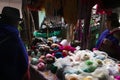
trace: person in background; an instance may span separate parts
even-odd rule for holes
[[[13,7],[5,6],[2,10],[2,11],[0,15],[0,80],[26,80],[23,78],[29,79],[29,77],[27,78],[28,66],[29,65],[28,60],[28,55],[26,49],[22,40],[19,35],[19,32],[17,28],[19,23],[22,19],[20,18],[20,14],[19,10]]]
[[[120,33],[119,22],[119,18],[117,13],[110,13],[112,14],[107,16],[105,24],[106,28],[101,34],[98,40],[97,39],[96,49],[107,52],[109,56],[120,60],[119,58],[120,56],[119,57],[120,53],[119,55],[120,49],[120,44],[119,46],[120,40]]]
[[[20,34],[19,34],[21,37],[22,26],[19,24],[21,23],[19,23],[17,28]]]

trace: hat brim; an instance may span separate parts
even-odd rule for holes
[[[6,16],[2,14],[0,14],[1,19],[2,18],[6,17],[10,18],[14,20],[21,21],[24,19],[20,18],[16,18],[12,16]]]

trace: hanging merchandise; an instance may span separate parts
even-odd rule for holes
[[[62,1],[60,0],[47,0],[45,3],[46,16],[62,16],[63,15],[62,6]]]
[[[63,11],[62,0],[53,0],[54,13],[54,16],[63,16]]]
[[[79,4],[80,6],[83,2],[84,5],[84,2],[88,2],[86,0],[81,2],[78,0],[70,0],[72,1],[66,0],[30,0],[28,3],[28,8],[32,10],[33,11],[42,10],[40,9],[45,8],[46,14],[46,16],[62,16],[66,19],[64,20],[69,23],[73,23],[73,24],[77,22],[78,17],[78,13],[80,15],[84,15],[77,12],[81,11],[80,10],[81,5],[80,7]],[[85,12],[86,8],[85,10],[82,9],[83,12]],[[82,7],[85,7],[83,4]],[[92,4],[94,2],[93,0]]]
[[[61,9],[59,8],[63,5],[61,5],[61,0],[53,0],[53,5],[55,9]]]
[[[62,3],[63,7],[63,16],[65,20],[67,23],[71,23],[76,24],[77,20],[78,12],[78,0],[70,0],[72,1],[66,0],[62,0],[63,4]]]
[[[46,16],[54,16],[54,9],[53,4],[53,0],[48,0],[45,2],[45,6]]]
[[[43,7],[44,9],[45,3],[46,0],[31,0],[27,2],[29,4],[27,6],[30,10],[35,11],[41,10]]]
[[[101,3],[103,2],[99,1],[97,6],[97,10],[96,14],[101,14],[101,15],[105,14],[110,15],[112,12],[112,8],[107,9],[109,8],[105,8],[105,6]]]

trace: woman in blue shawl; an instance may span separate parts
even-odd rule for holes
[[[2,11],[2,14],[0,14],[0,80],[23,80],[24,76],[27,72],[28,68],[28,57],[26,49],[23,42],[20,37],[19,35],[19,31],[18,31],[17,27],[19,23],[19,21],[21,21],[19,10],[15,8],[11,7],[4,7]]]
[[[119,47],[120,39],[120,33],[119,22],[118,15],[116,13],[112,13],[112,14],[107,16],[107,19],[105,23],[107,28],[107,29],[102,32],[97,42],[96,47],[99,51],[100,50],[104,51],[108,53],[108,55],[112,57],[120,60],[119,58],[120,58],[119,54],[120,56],[119,51],[120,53],[120,45]]]

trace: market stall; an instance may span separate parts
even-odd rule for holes
[[[88,80],[86,79],[95,80],[119,80],[120,78],[120,68],[119,61],[111,57],[109,57],[107,53],[102,51],[96,50],[91,51],[86,49],[87,50],[82,50],[81,51],[80,46],[77,45],[73,47],[71,43],[71,46],[70,44],[67,40],[63,40],[59,42],[59,44],[53,42],[50,47],[48,44],[43,44],[37,42],[37,44],[33,47],[32,45],[32,51],[28,52],[30,53],[31,60],[30,58],[30,70],[32,77],[31,75],[31,80],[33,79],[50,80],[74,80],[72,79],[79,80]],[[48,39],[47,43],[48,42],[52,40]]]
[[[30,12],[34,11],[41,10],[41,7],[38,2],[43,1],[44,5],[42,4],[42,8],[44,6],[46,13],[48,19],[49,16],[51,21],[47,21],[48,25],[46,23],[41,26],[37,26],[38,28],[36,29],[42,29],[38,31],[36,30],[34,33],[34,37],[38,39],[37,42],[36,40],[30,47],[29,56],[31,57],[30,62],[30,64],[31,80],[39,79],[44,80],[116,80],[114,79],[119,80],[120,67],[119,66],[119,61],[110,57],[109,57],[108,53],[101,51],[96,50],[90,51],[92,50],[90,45],[90,43],[92,44],[89,39],[91,35],[90,33],[94,33],[97,27],[97,29],[99,29],[101,25],[92,25],[92,27],[90,27],[93,20],[94,20],[94,24],[96,21],[96,17],[101,18],[99,14],[96,15],[96,14],[92,16],[92,21],[91,20],[91,11],[92,7],[96,4],[100,5],[101,7],[97,10],[99,10],[103,13],[105,13],[103,6],[101,6],[101,0],[70,0],[72,1],[66,0],[49,0],[49,1],[37,0],[35,1],[31,0],[31,2],[27,7],[30,11]],[[63,17],[65,20],[65,26],[67,23],[66,33],[61,35],[61,33],[56,34],[55,30],[56,31],[62,31],[64,30],[61,30],[62,25],[61,24],[58,30],[55,28],[57,27],[53,27],[54,25],[51,18],[57,17],[55,16]],[[56,39],[58,35],[63,36],[61,37],[65,36],[64,39],[67,39],[62,42],[63,39],[59,40],[58,39],[52,40],[54,35]],[[75,39],[79,40],[77,46],[70,43]],[[75,32],[75,38],[72,39],[72,38],[70,33],[74,34]],[[42,40],[38,40],[41,39],[42,38],[40,37],[45,38],[45,42]],[[93,47],[95,45],[92,45],[92,49]],[[27,18],[29,19],[29,15]],[[90,40],[94,42],[96,41]],[[91,50],[87,50],[90,48]],[[36,20],[37,18],[33,19]],[[31,33],[31,31],[28,32]],[[51,26],[52,23],[52,28]],[[30,31],[30,26],[29,29]]]

